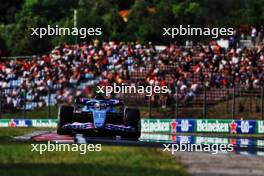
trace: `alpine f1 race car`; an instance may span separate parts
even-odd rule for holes
[[[125,105],[122,100],[114,99],[105,99],[100,96],[93,99],[84,98],[80,98],[76,100],[74,106],[68,105],[62,105],[59,107],[58,118],[58,122],[57,133],[62,135],[67,134],[79,133],[86,134],[89,136],[119,136],[122,138],[131,138],[138,139],[141,133],[140,124],[140,113],[138,109],[128,108]]]

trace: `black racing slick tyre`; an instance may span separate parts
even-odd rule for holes
[[[123,137],[127,138],[131,138],[138,139],[140,137],[141,133],[141,128],[140,117],[140,113],[138,109],[133,109],[127,108],[129,109],[126,109],[124,117],[124,123],[126,126],[130,126],[136,129],[136,131],[132,133],[128,134],[127,134]]]
[[[72,131],[68,130],[62,128],[63,126],[64,125],[68,123],[72,123],[74,108],[74,107],[66,105],[62,105],[59,107],[58,116],[58,121],[57,130],[57,134],[64,135],[72,134],[71,133],[71,132]]]

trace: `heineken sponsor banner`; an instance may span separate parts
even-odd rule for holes
[[[141,131],[151,133],[168,133],[172,134],[180,132],[189,133],[221,133],[242,134],[264,134],[264,121],[256,120],[232,120],[210,119],[147,119],[143,118],[141,121]],[[55,128],[57,125],[57,119],[0,119],[0,127],[12,127],[10,128],[17,127],[50,127]]]
[[[226,120],[208,119],[205,119],[201,120],[196,120],[196,128],[195,132],[201,132],[220,133],[224,133],[243,134],[253,134],[257,133],[257,121],[255,120]]]
[[[25,119],[0,119],[0,127],[8,127],[12,128],[17,127],[29,127],[31,124],[31,120]]]
[[[192,119],[176,119],[176,131],[174,132],[195,132],[195,128],[196,120]]]
[[[179,132],[200,133],[221,133],[242,134],[264,134],[264,121],[254,120],[235,120],[227,119],[229,120],[215,119],[143,119],[141,120],[142,132],[161,133],[175,133]]]
[[[34,127],[57,127],[57,119],[32,119],[32,123],[31,126]]]
[[[0,119],[0,127],[8,127],[12,128],[17,127],[56,127],[57,125],[57,119]]]
[[[10,126],[11,127],[30,127],[31,125],[31,120],[29,119],[11,119]]]
[[[243,134],[254,134],[259,133],[257,129],[257,123],[260,123],[260,131],[262,126],[261,121],[251,120],[226,120],[208,119],[204,119],[202,120],[196,120],[196,132],[207,132],[224,133]]]
[[[213,120],[205,119],[203,120],[196,120],[196,127],[195,132],[208,132],[225,133],[229,133],[230,131],[230,126],[231,120]]]
[[[161,132],[168,133],[185,132],[194,132],[195,126],[195,120],[191,119],[142,119],[141,122],[141,131],[144,132]]]
[[[11,120],[9,119],[0,119],[0,127],[10,127],[10,124]]]
[[[144,132],[161,132],[170,133],[171,131],[171,126],[173,119],[142,119],[141,122],[141,131]]]
[[[230,122],[232,123],[236,123],[236,131],[235,128],[233,132],[232,125],[231,123],[231,133],[236,132],[234,133],[243,134],[253,134],[257,133],[257,121],[255,120],[237,120]]]
[[[264,121],[257,121],[257,133],[260,134],[264,134]]]

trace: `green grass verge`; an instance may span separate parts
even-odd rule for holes
[[[155,148],[133,147],[102,146],[102,151],[98,152],[88,152],[84,155],[82,155],[77,152],[46,152],[41,155],[36,152],[31,152],[31,147],[30,143],[24,143],[11,140],[10,136],[15,136],[37,130],[32,128],[22,128],[16,129],[4,128],[0,128],[0,134],[1,138],[0,147],[0,170],[1,176],[8,176],[12,175],[27,176],[32,175],[36,176],[57,175],[79,176],[87,175],[91,176],[96,175],[105,176],[122,176],[131,175],[144,176],[149,175],[153,176],[164,175],[187,175],[182,166],[177,162],[176,158],[168,153],[164,152],[160,149]]]

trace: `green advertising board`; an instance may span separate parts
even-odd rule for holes
[[[36,119],[36,120],[34,119],[32,120],[31,121],[31,126],[34,127],[57,127],[57,119]]]
[[[229,133],[230,131],[230,125],[232,121],[233,120],[211,120],[208,119],[204,120],[196,120],[196,127],[195,132],[208,132],[225,133]]]
[[[142,119],[141,122],[142,128],[142,132],[159,133],[179,133],[183,132],[196,133],[219,133],[242,134],[264,134],[264,121],[256,120],[241,120],[221,119]]]
[[[237,134],[264,134],[264,121],[258,120],[234,120],[228,119],[230,120],[214,119],[151,119],[141,118],[141,131],[144,133],[164,133],[171,134],[184,132],[189,133],[228,133]],[[56,128],[58,120],[56,119],[0,119],[0,127],[47,127]]]
[[[264,121],[257,121],[257,133],[260,134],[264,134]]]
[[[159,132],[170,133],[171,131],[171,125],[173,120],[171,119],[142,119],[141,122],[141,131],[144,132]]]
[[[8,127],[12,128],[17,127],[56,127],[57,125],[57,119],[0,119],[0,127]]]
[[[9,119],[0,119],[0,127],[10,127],[10,124],[11,120]]]

